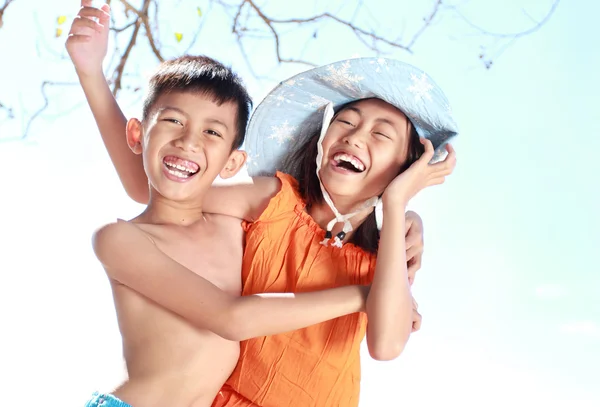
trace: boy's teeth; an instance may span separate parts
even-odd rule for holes
[[[186,178],[190,177],[190,173],[186,172],[183,172],[172,169],[167,169],[168,172],[173,175],[180,178]]]
[[[190,174],[195,172],[193,170],[181,165],[172,163],[170,162],[165,162],[165,165],[170,168],[169,172],[172,169],[176,169],[180,171],[183,171]]]

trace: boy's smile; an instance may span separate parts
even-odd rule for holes
[[[196,163],[192,161],[184,159],[180,157],[170,155],[163,158],[164,169],[166,177],[173,181],[180,182],[185,182],[193,178],[200,170],[200,166]]]

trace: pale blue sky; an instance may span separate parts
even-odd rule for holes
[[[414,55],[398,52],[389,55],[422,67],[446,91],[460,126],[457,170],[444,186],[426,191],[411,204],[425,220],[426,248],[423,268],[417,276],[415,294],[424,317],[422,331],[412,337],[405,353],[395,362],[384,364],[364,360],[362,405],[368,406],[385,401],[389,405],[427,406],[442,402],[451,406],[507,405],[600,406],[600,268],[597,253],[600,237],[597,153],[600,149],[597,95],[600,91],[597,17],[600,13],[598,1],[562,0],[548,25],[507,49],[488,71],[478,61],[478,41],[448,12],[416,43]],[[108,390],[122,379],[120,344],[108,283],[90,248],[92,230],[117,217],[134,216],[141,206],[131,203],[121,189],[79,89],[73,86],[50,92],[52,102],[46,115],[34,123],[28,141],[14,142],[24,128],[20,117],[7,123],[0,112],[0,188],[4,192],[0,207],[1,270],[0,307],[3,324],[0,342],[0,371],[9,379],[2,397],[13,405],[78,405],[94,389]],[[0,102],[33,112],[40,106],[39,84],[46,77],[58,81],[76,81],[70,62],[55,57],[63,53],[64,38],[53,38],[57,15],[72,15],[79,5],[76,1],[34,2],[17,0],[8,10],[0,36]],[[304,69],[300,66],[275,66],[269,43],[249,48],[257,70],[270,76],[261,82],[251,76],[234,42],[214,39],[229,30],[230,20],[211,12],[194,52],[205,53],[232,64],[246,80],[257,104],[274,83]],[[519,5],[539,19],[551,4],[550,0],[472,2],[463,2],[463,9],[473,21],[494,31],[515,32],[532,24]],[[328,24],[306,55],[321,64],[356,55],[370,55],[347,32]],[[419,10],[408,2],[388,0],[369,7],[387,33],[404,27],[408,32],[431,5],[421,1]],[[163,32],[178,29],[188,38],[196,21],[195,4],[209,10],[205,1],[181,1],[188,11],[170,10],[164,21]],[[145,51],[133,54],[132,68],[146,75],[156,64]],[[129,115],[139,114],[139,97],[125,97],[124,106]],[[184,49],[165,33],[164,42],[173,56]],[[297,7],[306,15],[305,2],[286,3],[285,8]],[[63,404],[42,393],[64,394]],[[367,11],[358,19],[372,25],[373,18]],[[292,32],[290,46],[303,47]],[[328,1],[332,10],[338,10],[342,1]],[[272,15],[285,15],[272,8]]]

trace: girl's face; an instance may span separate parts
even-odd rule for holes
[[[319,174],[324,186],[333,199],[350,199],[355,205],[374,196],[381,195],[390,182],[396,177],[407,158],[411,125],[405,115],[397,108],[379,99],[367,99],[356,102],[340,111],[333,119],[323,140],[323,157]]]

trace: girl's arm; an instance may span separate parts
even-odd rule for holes
[[[199,327],[212,331],[226,339],[238,341],[254,337],[276,334],[302,328],[348,314],[361,311],[364,307],[367,290],[365,286],[350,286],[308,293],[259,295],[240,297],[229,295],[205,279],[165,255],[138,227],[127,222],[120,222],[108,225],[96,232],[93,243],[95,253],[103,265],[109,277],[141,294]]]
[[[407,268],[405,234],[406,224],[404,211],[409,201],[421,190],[429,186],[441,184],[453,170],[456,162],[455,152],[448,143],[446,147],[448,154],[443,162],[429,164],[435,152],[429,140],[421,139],[425,150],[421,157],[389,184],[382,197],[384,220],[381,232],[375,272],[366,306],[368,318],[367,341],[369,351],[374,360],[394,360],[402,352],[412,330],[412,317],[413,305]]]
[[[407,268],[405,236],[405,219],[404,206],[393,204],[383,199],[383,209],[385,216],[381,233],[376,266],[370,294],[367,300],[366,308],[368,317],[367,334],[367,344],[371,357],[377,360],[392,360],[399,356],[407,342],[412,329],[412,313],[413,307]]]

